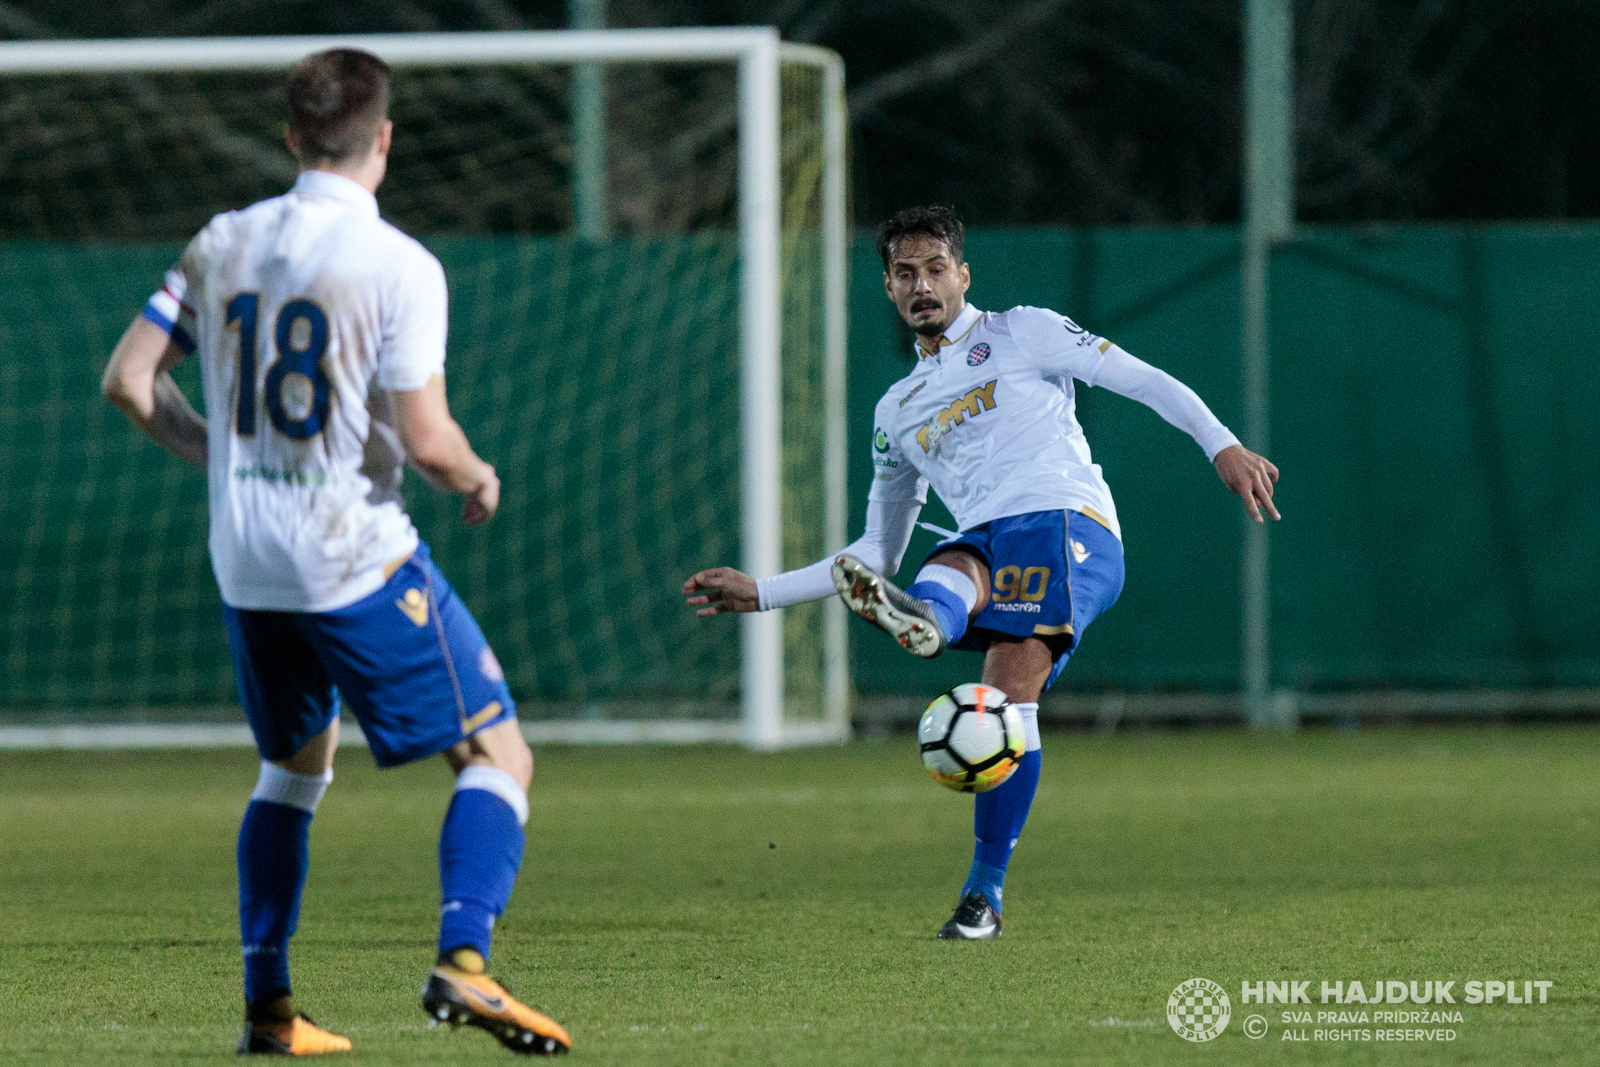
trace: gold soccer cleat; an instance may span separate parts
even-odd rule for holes
[[[484,974],[476,974],[439,962],[432,970],[423,991],[423,1006],[433,1026],[443,1022],[458,1026],[464,1024],[480,1028],[495,1036],[504,1046],[515,1052],[532,1055],[559,1054],[570,1050],[571,1040],[566,1030],[548,1017],[520,1003],[501,985]]]
[[[303,1014],[297,1014],[287,1021],[247,1022],[237,1052],[242,1055],[251,1054],[302,1056],[351,1051],[352,1045],[349,1039],[322,1029]]]

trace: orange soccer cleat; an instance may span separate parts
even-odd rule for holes
[[[352,1045],[349,1039],[322,1029],[303,1014],[297,1014],[287,1021],[248,1022],[237,1051],[240,1055],[251,1054],[302,1056],[351,1051]]]
[[[441,1022],[478,1027],[492,1034],[507,1048],[519,1053],[535,1055],[559,1054],[570,1050],[571,1040],[566,1030],[548,1017],[520,1003],[505,988],[485,974],[471,972],[440,961],[432,970],[423,991],[423,1006],[434,1026]]]

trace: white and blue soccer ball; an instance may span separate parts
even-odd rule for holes
[[[970,793],[983,792],[999,786],[1013,774],[1025,752],[1026,736],[1022,715],[1001,690],[981,683],[966,683],[939,695],[929,706],[919,721],[918,739],[923,765],[933,780],[952,789]]]

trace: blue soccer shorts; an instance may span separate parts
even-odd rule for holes
[[[332,612],[308,613],[244,610],[223,606],[240,696],[263,759],[285,761],[330,724],[343,703],[357,719],[379,767],[392,767],[438,753],[480,730],[514,717],[515,709],[500,666],[473,617],[431,559],[426,546],[421,544],[382,588],[358,602]]]
[[[1039,636],[1060,650],[1046,685],[1047,690],[1061,673],[1089,624],[1114,603],[1123,588],[1125,573],[1122,543],[1105,525],[1077,511],[1052,510],[1002,518],[985,523],[937,545],[929,557],[951,549],[966,551],[984,562],[990,570],[990,600],[983,610],[973,619],[966,634],[952,648],[983,652],[996,638]]]

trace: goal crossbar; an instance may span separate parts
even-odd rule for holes
[[[835,52],[819,47],[783,42],[771,26],[583,31],[531,31],[200,38],[139,38],[96,40],[0,42],[0,75],[124,72],[282,70],[310,53],[337,47],[356,48],[372,52],[393,66],[592,62],[733,61],[767,49],[779,53],[784,60],[824,67],[843,64]]]
[[[270,70],[285,69],[312,52],[340,46],[368,50],[395,67],[644,62],[736,62],[738,102],[738,202],[740,265],[741,482],[742,568],[755,577],[768,577],[782,570],[782,473],[780,64],[793,63],[817,68],[822,78],[822,152],[821,214],[824,431],[824,534],[830,546],[846,543],[845,448],[847,220],[844,170],[846,132],[842,59],[821,47],[783,42],[772,26],[586,31],[528,31],[261,37],[0,42],[0,76]],[[741,723],[738,736],[750,747],[765,749],[842,740],[849,736],[847,633],[842,605],[830,603],[823,617],[823,715],[820,722],[785,724],[783,612],[777,611],[741,615]]]

